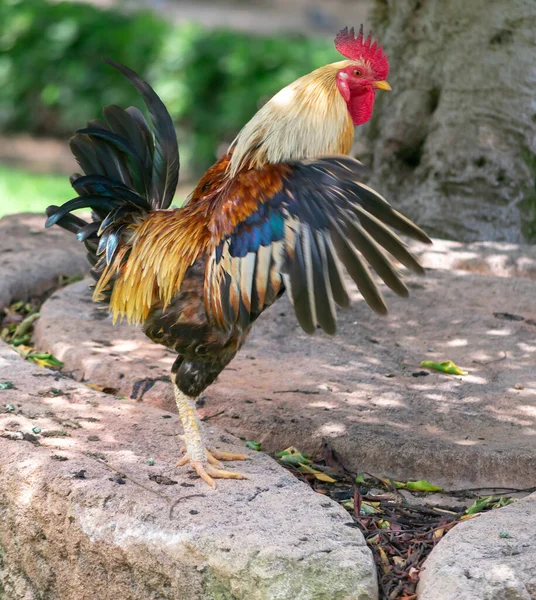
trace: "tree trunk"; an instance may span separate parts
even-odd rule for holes
[[[520,241],[536,237],[536,0],[375,0],[373,15],[374,32],[389,56],[392,94],[378,93],[374,115],[365,133],[373,167],[373,183],[399,208],[433,235],[464,241],[487,240]]]

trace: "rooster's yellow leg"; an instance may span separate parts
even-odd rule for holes
[[[202,429],[202,425],[196,410],[195,399],[185,395],[174,383],[174,390],[176,403],[184,431],[183,439],[186,445],[186,455],[179,461],[178,466],[182,466],[189,462],[198,475],[209,485],[213,488],[217,487],[213,479],[219,478],[232,479],[247,479],[244,475],[231,471],[227,471],[218,467],[222,467],[217,458],[224,460],[242,460],[246,458],[244,455],[208,450]]]

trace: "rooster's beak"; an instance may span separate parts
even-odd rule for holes
[[[373,82],[373,86],[374,88],[383,90],[387,91],[391,91],[392,88],[386,80],[381,80],[383,81],[377,81]]]

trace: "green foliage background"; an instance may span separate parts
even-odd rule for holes
[[[174,25],[151,13],[124,14],[79,3],[48,4],[42,0],[0,0],[0,129],[7,131],[24,131],[39,135],[67,136],[90,119],[100,115],[102,106],[109,104],[140,106],[136,91],[115,70],[102,62],[104,56],[126,64],[140,73],[159,93],[178,125],[182,162],[196,176],[213,162],[219,143],[229,142],[262,103],[286,84],[317,67],[339,59],[331,40],[300,37],[256,37],[227,30],[207,31],[195,25]]]
[[[73,197],[73,191],[69,183],[68,177],[61,175],[30,173],[24,170],[10,166],[0,165],[0,217],[5,215],[18,212],[40,212],[44,214],[46,207],[53,204],[59,204]]]

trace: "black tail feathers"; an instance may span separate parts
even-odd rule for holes
[[[88,260],[93,265],[92,276],[98,280],[105,267],[113,261],[117,252],[128,240],[127,225],[141,221],[149,211],[156,209],[168,208],[172,201],[178,181],[179,167],[179,155],[176,135],[170,115],[155,91],[132,70],[110,60],[104,60],[117,69],[136,87],[143,99],[150,115],[152,128],[141,112],[135,106],[124,110],[117,106],[108,106],[103,109],[104,121],[98,120],[89,121],[87,128],[78,131],[70,141],[70,148],[85,175],[75,174],[71,176],[71,183],[78,196],[59,207],[48,206],[46,228],[56,224],[76,234],[78,239],[85,244],[88,250]],[[91,209],[93,222],[89,223],[71,214],[72,210]]]

